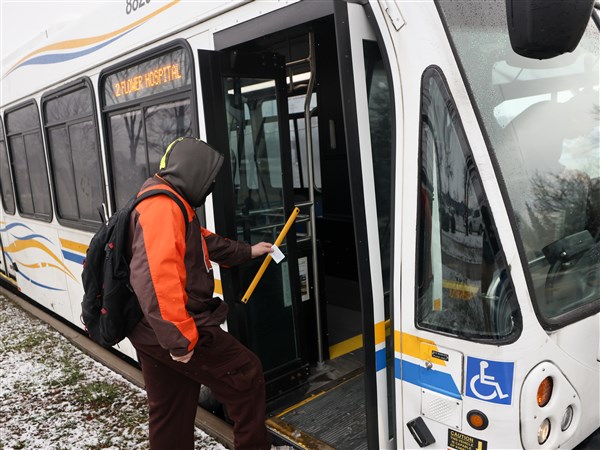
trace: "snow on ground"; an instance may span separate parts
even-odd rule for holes
[[[115,450],[148,448],[147,436],[148,430],[146,397],[144,391],[83,353],[52,328],[26,313],[9,300],[0,295],[0,450],[25,449],[29,450],[40,449],[65,450],[70,449],[93,450],[106,449]],[[211,450],[224,450],[226,448],[196,428],[196,449]]]

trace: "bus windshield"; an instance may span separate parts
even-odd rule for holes
[[[546,60],[535,60],[522,57],[512,51],[508,34],[504,0],[481,2],[459,1],[439,1],[438,6],[445,22],[490,146],[496,157],[513,213],[516,235],[520,240],[526,259],[526,266],[534,292],[531,293],[543,322],[550,328],[562,325],[597,310],[600,302],[600,178],[599,31],[591,19],[576,51]]]

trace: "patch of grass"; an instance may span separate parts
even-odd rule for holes
[[[120,398],[121,394],[119,388],[113,384],[103,381],[86,384],[78,387],[75,396],[77,403],[86,405],[97,408],[106,407],[111,405]]]
[[[48,337],[41,333],[39,334],[29,334],[25,335],[22,339],[14,343],[11,350],[18,352],[25,351],[29,351],[37,347],[41,346]]]
[[[133,412],[129,411],[126,413],[120,413],[118,422],[122,425],[123,429],[132,430],[141,424],[143,424],[147,421],[148,415],[147,409],[145,404],[139,408],[134,410]]]
[[[30,354],[35,354],[40,353],[44,355],[51,353],[55,345],[53,336],[48,328],[44,325],[35,327],[36,328],[25,333],[21,330],[16,330],[12,333],[3,333],[2,340],[2,348],[0,348],[1,352],[25,353]],[[15,324],[5,324],[9,327]]]
[[[75,360],[69,355],[65,355],[61,357],[59,364],[62,376],[58,379],[52,381],[50,384],[51,387],[56,387],[71,386],[75,385],[84,378],[81,368],[80,363]]]
[[[13,383],[12,391],[17,393],[25,399],[29,400],[33,395],[29,392],[32,390],[33,384],[30,380],[20,380]]]

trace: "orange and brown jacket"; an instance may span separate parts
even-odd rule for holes
[[[172,355],[181,356],[193,349],[198,339],[198,328],[204,326],[218,326],[226,319],[228,307],[224,302],[213,298],[214,282],[211,261],[227,266],[239,264],[251,259],[251,247],[247,243],[228,240],[209,231],[201,226],[192,206],[197,207],[204,203],[222,163],[222,156],[206,144],[196,139],[184,138],[170,146],[162,162],[159,173],[145,182],[138,195],[150,189],[167,189],[172,191],[183,201],[189,218],[187,224],[179,206],[170,197],[161,195],[150,197],[137,205],[130,218],[131,268],[130,281],[145,316],[128,337],[133,341],[143,340],[145,344],[156,344],[168,350]]]

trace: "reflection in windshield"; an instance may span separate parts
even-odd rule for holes
[[[505,1],[487,1],[483,6],[488,11],[475,13],[469,2],[443,2],[439,3],[493,149],[496,154],[513,208],[518,233],[525,251],[539,309],[548,320],[594,302],[600,302],[600,170],[599,31],[591,21],[579,46],[575,52],[544,61],[532,60],[518,56],[512,51],[506,29]]]
[[[504,339],[519,331],[519,312],[514,301],[512,285],[496,235],[492,217],[454,104],[438,69],[432,66],[424,72],[421,117],[420,174],[418,256],[418,281],[417,324],[421,327],[465,337],[484,339]]]

